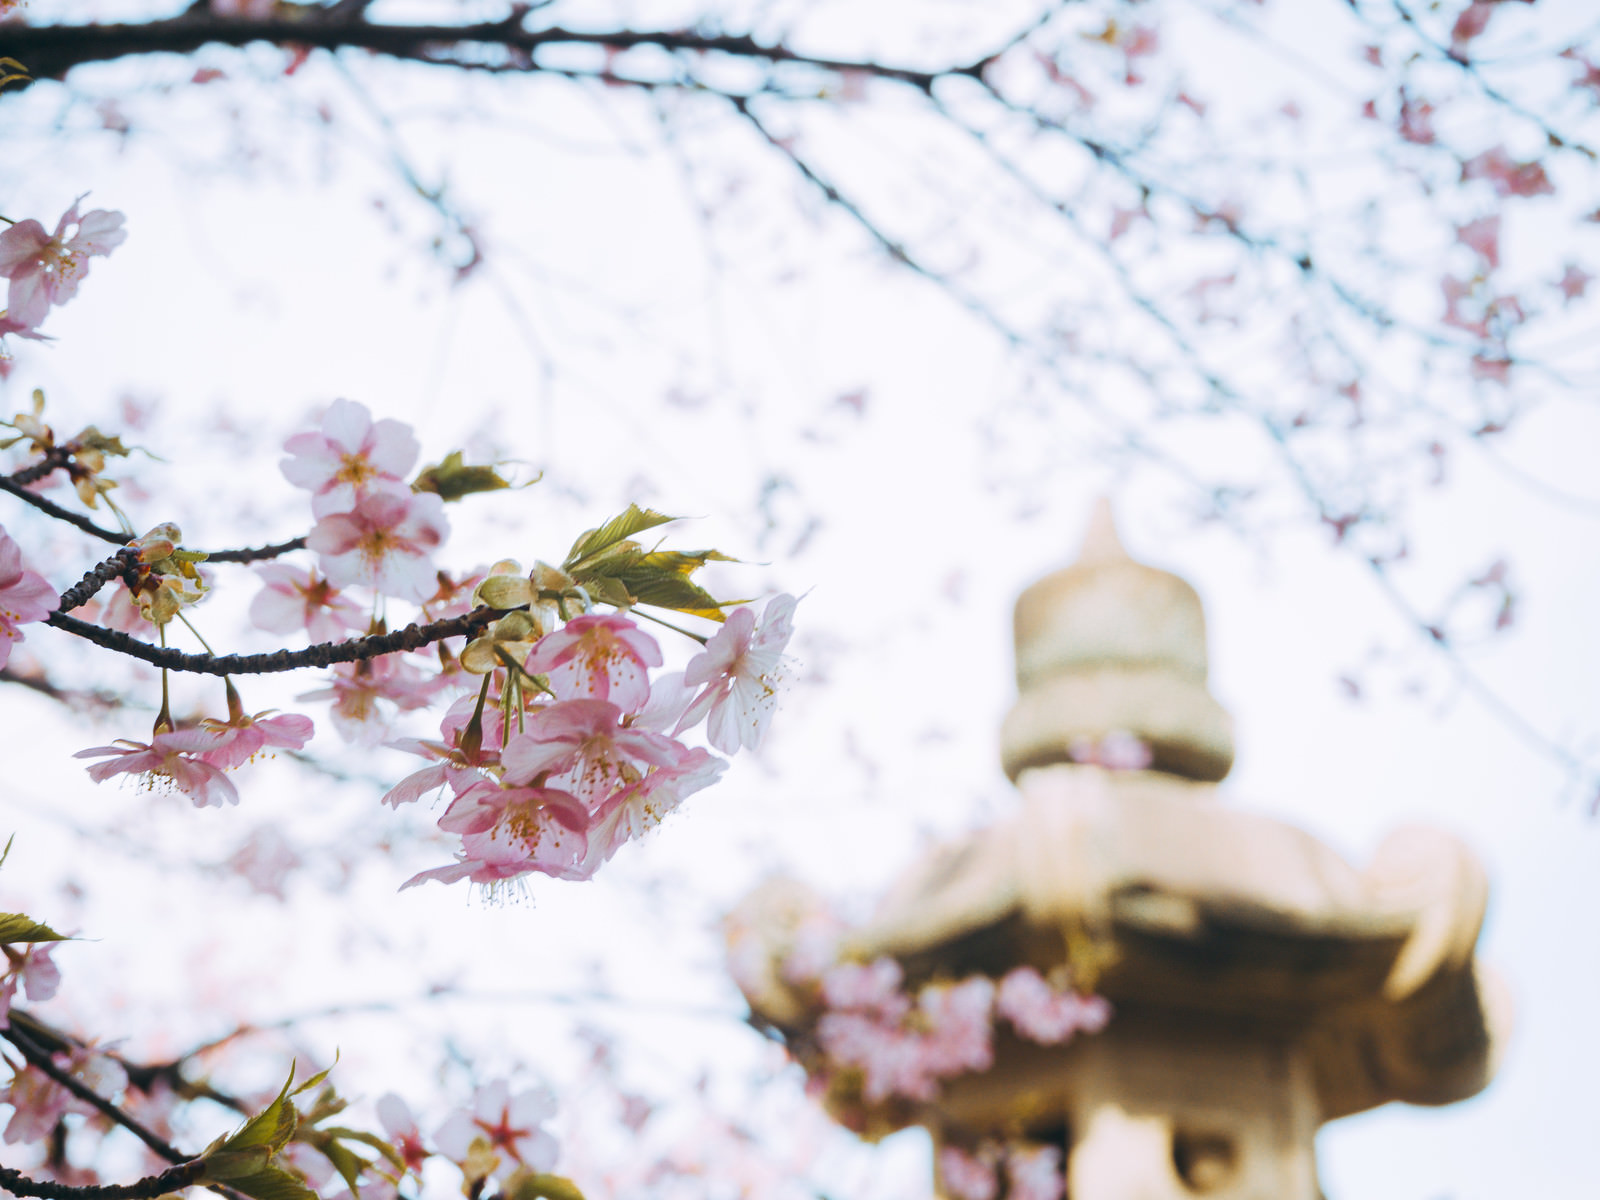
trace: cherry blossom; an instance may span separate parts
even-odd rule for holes
[[[628,841],[641,836],[657,825],[687,797],[714,784],[728,765],[699,747],[684,751],[677,763],[653,769],[641,779],[614,792],[595,814],[588,832],[588,850],[579,868],[591,874]]]
[[[274,825],[264,825],[255,830],[226,861],[225,865],[247,883],[255,892],[273,897],[281,901],[287,899],[285,884],[289,876],[304,865],[304,861]]]
[[[391,1091],[378,1099],[376,1107],[377,1115],[386,1136],[399,1155],[404,1169],[414,1174],[419,1173],[422,1163],[433,1153],[426,1148],[415,1120],[404,1099]]]
[[[1013,1146],[1006,1157],[1006,1172],[1008,1181],[1007,1200],[1062,1200],[1065,1193],[1065,1181],[1062,1164],[1062,1150],[1055,1146]]]
[[[708,739],[714,748],[731,755],[741,748],[758,749],[775,706],[784,650],[792,634],[792,618],[797,600],[786,593],[769,602],[759,623],[749,607],[737,608],[686,667],[685,685],[702,688],[678,723],[678,733],[706,717]]]
[[[69,1112],[93,1115],[95,1111],[35,1067],[27,1066],[16,1070],[8,1086],[0,1090],[0,1103],[10,1104],[14,1110],[2,1138],[7,1144],[42,1141],[50,1135],[64,1115]],[[127,1088],[127,1075],[119,1063],[91,1046],[77,1046],[73,1050],[58,1052],[52,1057],[55,1065],[106,1099],[113,1099]]]
[[[201,721],[200,728],[216,736],[214,747],[197,754],[200,760],[225,770],[238,768],[270,748],[302,749],[314,733],[314,724],[310,718],[297,714],[268,715],[264,712],[249,716],[242,714],[226,722],[208,718]]]
[[[652,695],[647,669],[662,665],[662,654],[656,641],[625,616],[592,614],[573,618],[562,628],[541,638],[525,662],[526,671],[546,674],[558,699],[607,699],[629,713],[643,709]]]
[[[1504,146],[1497,146],[1466,161],[1462,169],[1462,180],[1487,179],[1497,195],[1529,197],[1542,194],[1553,194],[1555,190],[1541,164],[1537,161],[1518,162],[1512,159]]]
[[[377,492],[410,493],[403,477],[417,460],[420,448],[408,425],[393,419],[372,420],[369,409],[358,403],[342,399],[333,401],[322,418],[321,430],[292,435],[284,444],[291,457],[281,460],[280,469],[291,484],[311,490],[313,514],[319,518],[353,510],[362,499]]]
[[[440,1153],[460,1163],[465,1161],[475,1142],[484,1142],[500,1161],[492,1174],[504,1180],[517,1166],[544,1173],[554,1167],[560,1146],[553,1136],[541,1128],[541,1123],[555,1114],[556,1104],[553,1095],[543,1087],[510,1095],[506,1081],[495,1081],[478,1090],[470,1109],[455,1112],[437,1131],[435,1141]]]
[[[361,584],[382,594],[419,603],[431,596],[437,587],[437,571],[430,557],[448,536],[448,523],[443,513],[443,502],[437,495],[387,492],[371,492],[361,497],[350,512],[335,512],[320,518],[307,537],[307,547],[318,555],[323,573],[335,585]]]
[[[345,740],[360,745],[373,745],[383,740],[387,733],[389,705],[408,712],[431,704],[439,686],[438,677],[425,674],[409,659],[393,654],[333,666],[329,686],[301,694],[299,700],[331,699],[334,703],[330,713],[335,728]]]
[[[442,740],[402,739],[389,743],[392,747],[433,760],[433,764],[402,779],[381,800],[393,807],[419,800],[423,796],[448,784],[457,796],[485,777],[483,769],[499,765],[499,750],[502,740],[502,715],[498,706],[485,704],[480,714],[477,696],[468,695],[460,698],[447,710],[441,721]],[[463,749],[463,738],[474,714],[479,722],[479,742],[475,750]]]
[[[313,642],[340,640],[350,632],[364,629],[366,622],[363,608],[345,596],[326,579],[309,570],[282,563],[269,563],[254,568],[265,586],[252,601],[248,615],[258,628],[275,633],[291,633],[305,630]]]
[[[85,769],[97,783],[122,773],[140,775],[146,789],[153,789],[160,784],[189,795],[196,807],[220,806],[239,803],[237,791],[221,770],[198,756],[217,747],[217,737],[211,732],[192,728],[155,734],[149,744],[120,739],[113,745],[96,747],[77,752],[73,757],[82,758],[111,756],[104,761],[92,764]]]
[[[824,972],[821,979],[821,992],[824,1002],[831,1008],[872,1013],[885,1021],[898,1022],[910,1011],[911,1001],[900,989],[903,976],[899,963],[886,955],[866,964],[840,963]]]
[[[15,643],[24,640],[19,626],[25,623],[43,620],[55,607],[60,598],[44,577],[26,566],[20,548],[4,529],[0,526],[0,666],[5,666]]]
[[[36,219],[21,220],[0,233],[0,277],[9,279],[6,319],[19,327],[16,332],[37,327],[45,318],[51,305],[59,306],[72,299],[82,278],[87,273],[89,257],[106,255],[126,239],[123,213],[97,209],[79,216],[80,196],[61,218],[51,236]]]
[[[8,1024],[10,1007],[20,984],[30,1002],[38,1003],[52,998],[58,989],[61,975],[51,956],[55,946],[51,943],[36,943],[17,947],[6,945],[4,949],[8,964],[4,977],[0,981],[0,1029]]]
[[[923,987],[918,995],[918,1014],[925,1030],[922,1040],[923,1061],[930,1072],[941,1077],[987,1069],[993,1062],[991,1016],[995,987],[991,980],[981,975],[956,984],[934,984]]]
[[[1568,304],[1584,296],[1590,282],[1595,277],[1574,263],[1568,263],[1557,285],[1562,293],[1564,303]]]
[[[995,1002],[996,1012],[1010,1022],[1019,1035],[1040,1044],[1051,1045],[1064,1043],[1080,1032],[1095,1033],[1103,1029],[1110,1016],[1110,1004],[1101,996],[1080,996],[1070,988],[1056,989],[1032,967],[1017,967],[1001,979]]]
[[[1124,730],[1112,730],[1097,738],[1085,736],[1074,738],[1069,745],[1068,753],[1073,762],[1101,767],[1108,770],[1141,770],[1149,766],[1153,758],[1152,748],[1131,732]]]
[[[993,1164],[981,1156],[970,1154],[957,1146],[945,1146],[940,1149],[937,1160],[941,1191],[954,1200],[994,1200],[999,1186],[998,1174]]]
[[[676,762],[682,747],[667,737],[648,731],[621,727],[621,710],[612,703],[596,700],[568,700],[555,703],[534,712],[521,732],[510,736],[501,755],[507,784],[527,784],[543,776],[548,784],[573,792],[594,812],[615,788],[637,780],[648,766],[667,766]]]
[[[1478,218],[1456,228],[1457,241],[1478,253],[1491,269],[1499,266],[1499,244],[1501,216],[1497,213]]]

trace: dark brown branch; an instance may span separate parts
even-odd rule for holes
[[[24,62],[35,79],[58,79],[80,64],[155,53],[189,54],[207,45],[243,46],[258,41],[331,50],[350,47],[410,61],[455,66],[449,48],[466,45],[496,48],[527,55],[547,45],[583,45],[614,51],[640,47],[719,55],[767,63],[864,73],[927,90],[941,77],[978,74],[987,60],[930,71],[807,55],[780,45],[764,45],[748,35],[714,35],[681,30],[644,30],[578,31],[559,28],[525,29],[516,14],[501,21],[459,25],[403,25],[370,22],[358,11],[285,4],[268,20],[241,20],[218,16],[206,7],[195,7],[174,18],[133,24],[10,26],[4,32],[3,53]],[[525,69],[540,70],[535,62]]]
[[[73,1045],[42,1023],[14,1008],[10,1014],[10,1024],[0,1035],[16,1047],[26,1061],[73,1095],[113,1122],[129,1130],[158,1156],[174,1164],[187,1163],[192,1157],[180,1152],[132,1116],[56,1066],[52,1056],[54,1052],[74,1049]]]
[[[100,526],[84,515],[74,512],[31,490],[26,485],[37,480],[27,477],[29,468],[11,475],[0,477],[0,489],[13,495],[50,516],[112,544],[126,545],[130,539],[125,533]],[[272,559],[306,547],[306,538],[301,536],[267,546],[204,552],[209,563],[247,563]]]
[[[114,579],[125,576],[136,567],[138,560],[138,551],[127,546],[101,562],[84,575],[79,582],[61,593],[57,608],[58,612],[69,612],[83,605]]]
[[[34,492],[10,476],[0,476],[0,491],[8,492],[50,516],[67,523],[83,531],[110,543],[122,546],[129,541],[128,535],[120,531],[107,529],[97,524],[87,517],[67,509],[47,498]]]
[[[291,552],[306,548],[306,536],[301,536],[281,542],[261,547],[207,552],[206,563],[247,563],[272,559]]]
[[[150,1200],[194,1185],[205,1171],[205,1162],[196,1160],[177,1165],[166,1171],[126,1185],[103,1185],[71,1186],[49,1181],[36,1181],[11,1168],[0,1167],[0,1187],[17,1197],[38,1197],[44,1200]]]
[[[394,632],[335,643],[319,643],[298,651],[283,650],[249,655],[190,654],[171,648],[150,645],[129,635],[68,616],[60,610],[49,615],[43,622],[96,644],[165,669],[222,676],[275,673],[366,660],[399,651],[414,650],[455,636],[474,636],[502,614],[493,609],[481,607],[463,616],[422,625],[412,624]]]

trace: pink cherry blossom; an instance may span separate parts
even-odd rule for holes
[[[4,529],[0,526],[0,667],[5,665],[15,643],[24,640],[19,625],[44,619],[57,605],[59,597],[42,575],[28,568],[23,560],[20,548]]]
[[[940,1151],[937,1159],[941,1191],[954,1200],[995,1200],[999,1183],[997,1172],[993,1164],[956,1146],[944,1146]]]
[[[614,790],[642,777],[648,766],[667,766],[676,762],[683,747],[659,733],[621,727],[621,710],[612,703],[596,700],[565,700],[541,708],[528,719],[522,732],[510,736],[501,755],[507,784],[528,784],[543,776],[545,784],[572,792],[594,813]]]
[[[588,699],[608,700],[630,714],[644,708],[651,696],[648,668],[662,665],[662,655],[656,641],[625,616],[592,614],[576,617],[538,642],[524,663],[528,672],[546,674],[558,699]]]
[[[432,595],[437,586],[437,572],[431,557],[448,536],[448,523],[443,513],[443,502],[437,495],[372,491],[359,499],[351,511],[333,513],[320,518],[307,537],[307,546],[319,556],[321,569],[330,582],[340,586],[358,583],[385,595],[420,603]]]
[[[578,869],[590,875],[629,841],[642,836],[657,825],[689,796],[714,784],[728,764],[697,747],[683,752],[678,762],[668,766],[656,767],[641,779],[614,792],[597,811],[588,832],[588,851]]]
[[[677,725],[677,733],[694,725],[704,716],[707,720],[707,737],[714,748],[731,755],[742,747],[758,749],[775,706],[784,650],[792,634],[792,617],[797,601],[787,593],[770,600],[759,624],[750,608],[742,607],[729,614],[722,628],[708,640],[703,651],[689,661],[684,678],[685,685],[702,688]]]
[[[646,705],[635,713],[631,724],[633,728],[664,732],[676,726],[696,695],[696,690],[684,683],[684,673],[680,671],[659,675],[650,683],[650,697]]]
[[[300,700],[332,699],[331,717],[336,730],[348,741],[360,745],[373,745],[383,740],[387,732],[390,707],[408,712],[431,704],[439,686],[438,676],[425,674],[409,659],[396,653],[351,663],[335,664],[328,687],[301,694]]]
[[[1490,268],[1499,267],[1499,241],[1501,222],[1501,215],[1497,213],[1478,218],[1456,228],[1457,242],[1467,246],[1481,256]]]
[[[205,730],[185,729],[155,734],[149,744],[120,739],[116,744],[86,749],[73,755],[80,758],[111,756],[107,760],[90,765],[86,771],[98,783],[120,773],[140,775],[147,790],[162,786],[188,794],[197,808],[239,803],[238,792],[221,771],[198,756],[217,747],[217,736]]]
[[[996,1012],[1008,1020],[1019,1035],[1040,1044],[1051,1045],[1064,1043],[1080,1032],[1094,1033],[1103,1029],[1110,1016],[1110,1004],[1101,996],[1080,996],[1070,988],[1056,989],[1032,967],[1017,967],[1001,979],[995,1002]]]
[[[366,615],[362,607],[345,596],[326,579],[312,571],[282,563],[268,563],[254,569],[265,585],[250,605],[250,618],[259,628],[275,633],[287,634],[305,630],[313,642],[336,641],[366,626]]]
[[[1555,189],[1539,161],[1520,162],[1513,160],[1502,144],[1482,153],[1463,163],[1462,180],[1487,179],[1497,195],[1529,197],[1542,194],[1553,194]]]
[[[448,784],[457,796],[485,777],[483,769],[498,766],[503,718],[498,705],[486,704],[480,718],[482,739],[476,751],[470,754],[462,749],[462,737],[478,706],[478,698],[472,694],[459,698],[446,712],[441,721],[442,740],[401,739],[389,744],[394,748],[434,760],[433,764],[403,778],[381,800],[393,807],[419,800],[423,796]]]
[[[420,872],[400,886],[402,891],[430,881],[448,884],[465,879],[483,888],[493,898],[505,884],[535,870],[524,847],[488,834],[470,834],[463,837],[463,846],[454,863]],[[581,856],[581,847],[576,856]]]
[[[225,722],[207,718],[200,723],[202,729],[215,735],[215,745],[198,753],[197,758],[225,771],[239,767],[270,748],[302,749],[312,736],[315,726],[310,718],[297,714],[268,715],[262,712],[251,716],[242,714]]]
[[[62,1116],[70,1112],[94,1116],[95,1110],[74,1096],[37,1068],[27,1066],[16,1071],[7,1087],[0,1089],[0,1103],[10,1104],[14,1110],[2,1137],[7,1144],[44,1141],[54,1131]],[[128,1087],[126,1073],[117,1061],[90,1046],[80,1046],[57,1053],[52,1057],[56,1066],[106,1099],[113,1100]]]
[[[958,984],[933,984],[923,987],[918,995],[918,1013],[925,1030],[923,1037],[924,1062],[931,1072],[941,1077],[987,1069],[992,1063],[992,1008],[996,985],[986,977],[976,976]]]
[[[240,877],[257,893],[274,897],[281,901],[287,899],[285,884],[291,874],[304,866],[304,861],[278,829],[271,825],[265,825],[255,830],[226,861],[226,866]]]
[[[541,1123],[555,1114],[556,1104],[553,1095],[545,1088],[532,1089],[511,1096],[506,1081],[496,1081],[478,1090],[471,1108],[454,1113],[438,1130],[435,1140],[440,1153],[459,1163],[465,1160],[474,1142],[484,1140],[501,1161],[493,1174],[502,1181],[519,1166],[538,1172],[548,1172],[555,1164],[560,1146],[553,1136],[541,1128]]]
[[[1149,766],[1153,758],[1152,747],[1127,730],[1112,730],[1097,738],[1082,736],[1072,739],[1068,748],[1068,753],[1073,762],[1101,767],[1108,770],[1142,770]]]
[[[93,255],[106,255],[126,238],[123,213],[97,209],[79,216],[78,199],[59,220],[53,235],[47,235],[42,225],[34,219],[21,220],[0,233],[0,277],[10,279],[6,319],[25,330],[37,327],[45,318],[51,305],[61,305],[72,299]]]
[[[1055,1146],[1015,1146],[1007,1154],[1006,1169],[1008,1184],[1006,1194],[1007,1200],[1062,1200],[1065,1193],[1065,1181],[1062,1163],[1062,1150]]]
[[[423,1162],[433,1154],[425,1146],[416,1122],[403,1098],[392,1092],[380,1097],[376,1106],[377,1116],[386,1136],[399,1155],[404,1170],[414,1174],[419,1173]]]
[[[885,955],[867,964],[845,963],[834,966],[823,972],[821,979],[821,993],[824,1003],[833,1009],[866,1012],[888,1022],[899,1022],[911,1009],[911,999],[900,990],[903,975],[898,961]]]
[[[313,513],[318,518],[353,510],[361,499],[376,492],[410,493],[403,479],[415,462],[420,448],[408,425],[393,419],[372,420],[369,409],[358,403],[342,399],[334,401],[323,415],[321,431],[295,434],[285,442],[285,450],[292,456],[281,461],[280,469],[291,484],[311,490]]]
[[[1594,277],[1590,273],[1573,263],[1568,263],[1557,285],[1561,290],[1565,305],[1569,303],[1584,296],[1590,283]]]
[[[10,1007],[20,984],[30,1002],[39,1003],[52,998],[58,989],[61,975],[51,956],[55,947],[54,943],[34,943],[19,947],[5,946],[5,955],[8,960],[6,973],[0,981],[0,1029],[8,1025]]]

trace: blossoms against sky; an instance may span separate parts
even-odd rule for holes
[[[758,749],[775,706],[785,648],[792,635],[792,620],[797,601],[790,595],[780,595],[769,602],[759,623],[751,609],[743,606],[729,615],[723,627],[706,644],[704,651],[689,662],[684,678],[686,686],[701,688],[678,724],[680,731],[705,717],[711,746],[729,755],[741,748]]]
[[[123,213],[98,209],[79,215],[80,196],[59,220],[53,234],[47,234],[42,224],[33,218],[19,221],[0,232],[0,277],[9,280],[5,319],[16,326],[15,332],[34,329],[44,320],[51,305],[61,305],[72,299],[88,269],[88,258],[106,255],[126,239]]]
[[[4,529],[0,526],[0,667],[5,665],[15,644],[24,639],[19,625],[42,620],[56,607],[59,597],[42,575],[26,566],[20,548]]]
[[[312,512],[319,519],[335,513],[351,511],[363,497],[382,491],[406,494],[411,490],[404,477],[414,465],[421,449],[409,426],[392,418],[374,421],[365,406],[345,399],[334,400],[323,416],[320,430],[292,435],[284,445],[289,455],[280,465],[287,481],[312,493]]]
[[[383,801],[395,807],[439,793],[438,828],[458,841],[453,862],[416,873],[406,884],[468,880],[489,890],[533,872],[569,880],[588,879],[625,844],[645,833],[724,772],[727,761],[685,740],[703,719],[710,744],[726,753],[759,745],[773,708],[796,600],[774,597],[760,618],[748,606],[733,610],[683,672],[651,677],[665,660],[658,642],[633,619],[626,575],[583,572],[636,566],[659,587],[666,571],[683,609],[703,618],[719,606],[687,576],[715,552],[656,556],[627,537],[672,518],[636,507],[581,537],[561,569],[540,563],[527,578],[509,558],[484,572],[450,575],[434,559],[448,537],[443,495],[405,482],[419,449],[409,427],[342,399],[329,406],[316,429],[287,439],[284,477],[309,493],[315,523],[303,543],[316,565],[274,560],[255,567],[262,586],[250,608],[255,624],[275,634],[304,633],[356,656],[333,662],[323,684],[300,699],[329,701],[332,724],[349,742],[372,746],[389,738],[390,719],[469,687],[445,712],[438,739],[407,738],[390,744],[423,757],[425,765],[391,786]],[[305,748],[315,731],[311,718],[295,713],[247,712],[230,678],[225,681],[228,715],[175,729],[164,704],[150,741],[121,740],[79,752],[95,781],[133,774],[147,787],[176,789],[203,807],[238,803],[238,792],[226,774],[262,755]],[[17,622],[42,616],[56,600],[7,538],[0,545],[0,615],[11,638]],[[418,621],[462,620],[460,651],[423,641],[416,649],[361,654],[365,637],[389,629],[388,603],[414,603]],[[147,574],[164,567],[199,579],[176,524],[165,523],[132,543]],[[583,579],[616,611],[598,612]],[[49,431],[40,423],[35,443],[50,445]],[[454,455],[456,479],[473,472]]]

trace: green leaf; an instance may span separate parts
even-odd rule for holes
[[[720,621],[724,619],[716,599],[703,589],[688,580],[670,574],[634,576],[630,574],[623,580],[638,603],[676,610]]]
[[[609,577],[600,577],[591,581],[587,589],[593,600],[622,608],[630,607],[635,601],[635,597],[631,594],[630,590],[620,579]]]
[[[236,1151],[267,1146],[274,1155],[283,1148],[294,1134],[299,1117],[289,1099],[293,1078],[293,1068],[291,1074],[276,1099],[261,1113],[247,1122],[238,1132],[222,1142],[219,1151]],[[320,1076],[310,1082],[319,1080]]]
[[[227,1180],[228,1186],[257,1200],[318,1200],[317,1194],[300,1179],[283,1168],[270,1166],[256,1173]]]
[[[343,1141],[355,1141],[374,1149],[398,1169],[404,1168],[404,1158],[392,1144],[381,1136],[370,1132],[342,1127],[327,1127],[320,1132]]]
[[[62,935],[22,914],[5,913],[0,915],[0,943],[31,943],[70,940],[66,935]]]
[[[498,475],[492,466],[464,464],[462,451],[454,451],[438,464],[425,468],[411,485],[414,492],[433,492],[447,502],[458,500],[469,494],[509,488],[511,483]]]
[[[522,1172],[518,1171],[508,1182],[506,1193],[509,1200],[585,1200],[583,1193],[571,1179],[551,1174]]]
[[[577,539],[563,564],[564,568],[570,571],[585,559],[622,541],[641,531],[678,519],[631,504],[625,512],[595,529],[587,531]]]
[[[330,1137],[325,1142],[319,1141],[314,1145],[332,1164],[349,1188],[352,1196],[359,1196],[358,1179],[362,1172],[371,1165],[372,1160],[364,1158]]]

